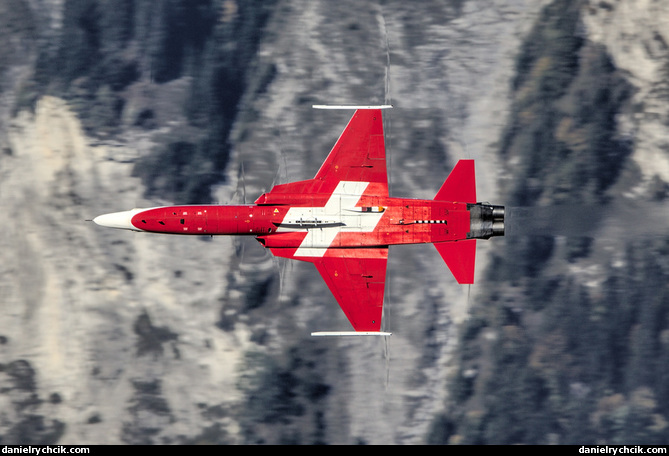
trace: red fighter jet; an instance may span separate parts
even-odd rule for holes
[[[390,106],[354,106],[355,113],[314,178],[275,186],[257,199],[253,205],[190,205],[158,207],[105,214],[95,218],[94,222],[102,226],[146,232],[188,235],[252,235],[276,256],[313,263],[323,278],[353,327],[354,331],[311,333],[315,335],[391,335],[381,331],[382,313],[389,245],[433,243],[459,284],[471,284],[474,280],[476,240],[504,235],[504,207],[476,201],[474,160],[460,160],[432,200],[398,198],[389,196],[381,109]]]

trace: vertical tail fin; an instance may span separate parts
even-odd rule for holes
[[[454,168],[449,175],[436,195],[434,200],[441,201],[453,201],[467,203],[476,203],[476,194],[475,171],[474,160],[459,160]]]
[[[436,248],[446,263],[456,280],[460,284],[473,284],[474,282],[476,247],[476,239],[471,239],[454,242],[443,242],[434,244]]]

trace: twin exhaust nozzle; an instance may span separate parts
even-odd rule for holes
[[[505,216],[505,206],[493,205],[486,203],[477,203],[475,204],[468,204],[468,209],[470,212],[470,231],[467,235],[467,239],[488,239],[495,236],[504,236],[505,228],[504,220]]]

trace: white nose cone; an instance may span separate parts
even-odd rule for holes
[[[133,209],[135,210],[110,213],[101,215],[93,219],[93,222],[101,226],[120,229],[126,229],[130,230],[141,231],[131,224],[131,218],[142,210]]]

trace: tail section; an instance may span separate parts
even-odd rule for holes
[[[459,160],[458,162],[437,193],[434,200],[439,201],[452,201],[466,203],[476,203],[476,194],[475,169],[474,160]]]
[[[455,242],[443,242],[434,244],[440,254],[459,284],[473,284],[474,280],[476,249],[476,239],[469,239]]]
[[[440,254],[459,284],[472,284],[474,280],[476,249],[476,239],[469,239],[469,232],[464,232],[463,238],[466,234],[467,239],[453,242],[443,242],[434,244]],[[449,201],[461,203],[467,203],[469,211],[469,205],[476,204],[476,189],[474,160],[459,160],[435,196],[434,201]]]

